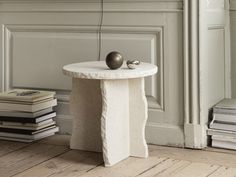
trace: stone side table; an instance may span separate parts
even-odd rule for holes
[[[157,67],[154,65],[146,63],[141,63],[136,69],[132,70],[128,69],[124,64],[119,70],[109,70],[104,61],[97,61],[95,62],[87,62],[72,64],[63,67],[63,73],[71,77],[72,77],[72,90],[70,100],[70,107],[73,118],[73,126],[72,135],[70,143],[70,147],[74,149],[103,152],[103,157],[105,166],[111,166],[130,156],[141,157],[145,158],[148,157],[148,150],[145,138],[145,125],[146,123],[148,110],[144,87],[144,77],[157,73]]]

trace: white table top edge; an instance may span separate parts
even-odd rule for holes
[[[141,64],[135,69],[128,69],[125,63],[122,65],[122,67],[116,70],[112,70],[107,67],[105,61],[93,61],[91,62],[83,62],[71,64],[67,65],[63,67],[63,73],[68,76],[75,78],[88,79],[108,79],[106,80],[113,79],[128,79],[144,77],[149,76],[156,74],[158,70],[157,66],[153,65],[153,64],[141,62]]]

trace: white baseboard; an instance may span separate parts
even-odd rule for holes
[[[185,134],[188,136],[185,136],[185,146],[189,148],[198,149],[202,149],[206,147],[207,145],[206,130],[206,126],[198,124],[185,124],[184,128]]]
[[[168,124],[155,123],[149,122],[146,126],[146,137],[147,143],[151,144],[162,145],[178,147],[184,147],[184,134],[183,127],[179,126],[176,126]]]
[[[164,145],[178,147],[184,147],[184,141],[183,128],[178,126],[174,126],[167,124],[147,123],[146,128],[146,137],[147,143],[152,144],[160,145]],[[58,115],[56,118],[57,125],[61,128],[60,129],[59,134],[71,134],[72,126],[72,118],[68,115]]]

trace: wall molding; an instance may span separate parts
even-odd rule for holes
[[[227,54],[231,52],[230,51],[229,46],[228,46],[226,41],[229,41],[229,39],[227,39],[227,37],[230,38],[228,35],[229,31],[228,31],[229,29],[223,25],[209,25],[208,28],[209,31],[222,31],[225,40],[224,41],[224,46],[225,46],[224,50],[225,56],[224,55],[225,71],[225,81],[224,85],[225,89],[225,98],[231,98],[231,68],[231,57]]]
[[[205,147],[204,140],[205,142],[205,137],[199,136],[197,137],[201,139],[193,141],[189,141],[189,139],[195,139],[195,126],[201,126],[200,108],[199,89],[200,91],[199,70],[199,59],[200,55],[199,50],[200,46],[199,45],[199,40],[200,36],[199,31],[200,27],[199,16],[201,17],[200,9],[201,3],[200,1],[184,0],[184,17],[183,15],[184,23],[184,75],[185,79],[184,88],[185,106],[184,125],[185,147],[194,148],[201,148]]]
[[[228,0],[216,0],[206,1],[202,0],[198,1],[186,0],[184,2],[184,45],[185,53],[184,51],[185,80],[185,121],[184,125],[185,137],[185,146],[191,148],[197,148],[201,149],[207,146],[207,138],[206,134],[207,124],[206,108],[204,108],[205,100],[204,96],[206,87],[206,80],[203,79],[207,72],[206,68],[202,66],[203,61],[206,60],[206,46],[207,40],[205,35],[208,29],[207,18],[207,12],[220,12],[224,11],[223,15],[226,14],[229,6],[228,4]],[[222,25],[217,26],[217,23],[214,22],[213,26],[209,27],[211,31],[211,29],[221,26]],[[215,7],[214,3],[217,4]]]
[[[14,33],[29,32],[37,33],[41,32],[45,33],[49,32],[58,33],[97,33],[97,26],[87,26],[81,25],[73,26],[39,25],[15,25],[3,25],[4,33],[4,39],[5,47],[3,56],[4,60],[3,59],[4,65],[3,78],[2,78],[4,90],[8,90],[9,88],[20,87],[13,84],[12,66],[13,60],[12,54],[13,40]],[[148,95],[149,107],[155,109],[164,110],[164,68],[164,49],[163,45],[164,45],[163,37],[164,26],[155,26],[150,27],[144,26],[103,26],[102,30],[102,34],[134,34],[142,35],[143,34],[154,35],[156,39],[156,42],[154,51],[160,51],[160,54],[156,54],[155,58],[150,59],[153,64],[157,64],[159,67],[158,75],[156,77],[152,77],[152,80],[155,84],[155,79],[159,78],[158,85],[157,83],[159,99],[157,100],[154,95]],[[60,97],[59,95],[58,100],[61,101]],[[153,93],[157,91],[152,90]],[[158,45],[160,48],[159,50]]]
[[[57,1],[59,0],[50,0],[46,1],[38,0],[27,0],[29,1],[21,0],[15,1],[11,0],[9,1],[0,1],[1,4],[0,9],[0,13],[80,13],[86,12],[91,13],[97,13],[101,11],[101,6],[99,0],[88,1],[76,0],[71,1],[63,0]],[[183,2],[178,0],[168,1],[153,0],[151,1],[141,1],[135,0],[131,1],[113,0],[105,0],[104,3],[104,12],[107,13],[132,13],[159,12],[174,13],[178,13],[183,11]],[[124,6],[123,4],[127,4]]]
[[[231,7],[230,10],[230,20],[231,30],[230,28],[231,32],[231,47],[232,51],[231,49],[232,61],[231,69],[232,85],[232,95],[235,99],[236,95],[236,73],[235,69],[236,63],[236,51],[235,53],[236,39],[235,41],[236,37],[235,33],[236,25],[236,1],[231,0],[230,7]]]
[[[208,30],[224,30],[225,32],[225,26],[221,25],[209,25],[208,28]]]

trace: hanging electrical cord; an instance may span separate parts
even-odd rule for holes
[[[98,61],[102,60],[101,59],[101,55],[102,41],[102,27],[103,23],[104,9],[104,0],[101,0],[101,8],[100,19],[98,31],[98,51],[99,49],[98,54]]]

